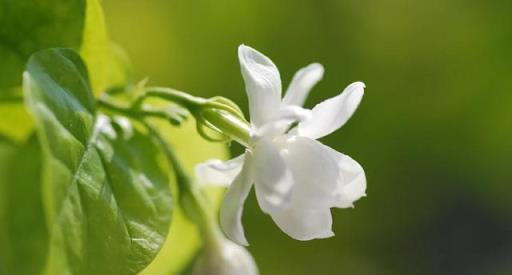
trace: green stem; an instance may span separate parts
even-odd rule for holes
[[[210,127],[217,129],[221,133],[228,136],[244,146],[248,147],[250,138],[250,127],[248,123],[242,120],[238,117],[232,115],[223,110],[207,109],[201,112],[201,117],[208,123]]]
[[[172,146],[159,134],[157,130],[146,121],[141,121],[149,131],[150,133],[161,146],[166,157],[171,167],[175,173],[176,183],[177,183],[179,203],[185,214],[190,220],[197,224],[203,239],[210,245],[220,245],[219,241],[222,239],[222,234],[215,217],[209,209],[211,209],[200,190],[194,183],[194,182],[187,174],[183,168],[179,159],[172,148]]]
[[[104,96],[100,98],[97,102],[99,106],[107,109],[111,111],[119,113],[132,118],[139,119],[146,117],[155,117],[165,119],[170,121],[174,124],[179,124],[183,118],[179,115],[175,115],[168,111],[164,110],[150,108],[143,106],[134,106],[128,107]]]
[[[124,105],[108,97],[103,97],[98,100],[98,105],[111,111],[116,112],[141,122],[148,130],[151,136],[160,144],[167,159],[175,174],[177,186],[177,194],[179,203],[185,214],[190,220],[197,224],[203,239],[210,247],[220,247],[223,236],[215,216],[211,210],[211,208],[200,189],[195,185],[193,180],[188,176],[171,146],[149,122],[144,119],[148,117],[157,117],[168,118],[168,114],[155,110],[150,110],[144,109],[143,100],[150,96],[155,96],[173,102],[186,108],[202,123],[210,123],[209,127],[217,128],[222,133],[226,133],[231,137],[245,145],[249,139],[249,135],[248,124],[235,115],[230,115],[229,111],[220,108],[211,110],[209,105],[203,111],[203,108],[211,103],[204,99],[191,96],[185,93],[165,88],[151,88],[130,106]]]
[[[100,100],[101,105],[113,111],[118,112],[138,121],[144,125],[148,130],[150,134],[157,142],[161,147],[166,158],[175,174],[177,186],[177,194],[179,203],[185,214],[190,220],[197,224],[203,238],[210,245],[219,246],[222,234],[214,216],[208,209],[210,209],[202,193],[187,174],[181,164],[172,147],[149,122],[145,121],[138,113],[132,111],[128,108],[117,105],[105,100]]]
[[[101,107],[108,109],[112,111],[120,113],[130,117],[135,117],[138,115],[133,108],[128,107],[124,106],[105,96],[101,96],[97,101],[97,104]]]
[[[145,89],[145,92],[141,98],[141,100],[150,97],[154,97],[162,99],[173,102],[187,109],[192,112],[192,110],[200,106],[206,104],[207,100],[203,98],[193,96],[184,92],[178,91],[173,89],[162,87],[149,87]]]
[[[250,126],[237,106],[227,99],[218,97],[210,100],[203,98],[192,96],[186,93],[168,88],[158,87],[145,88],[147,89],[129,107],[116,103],[113,99],[106,96],[99,99],[99,105],[108,109],[133,117],[158,117],[173,120],[172,115],[165,111],[151,110],[144,109],[143,101],[151,97],[154,97],[166,100],[174,103],[188,110],[195,118],[198,124],[198,132],[206,139],[213,140],[201,128],[205,126],[227,137],[236,141],[245,146],[249,146],[250,134]],[[220,139],[221,142],[226,139]]]

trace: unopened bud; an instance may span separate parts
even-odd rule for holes
[[[224,238],[214,246],[207,245],[199,258],[195,264],[192,274],[195,275],[258,275],[259,272],[252,256],[245,248],[234,243]]]
[[[250,125],[239,117],[225,110],[216,109],[212,108],[207,108],[201,112],[201,117],[205,123],[206,126],[212,128],[217,131],[226,136],[236,141],[245,146],[247,146],[249,142],[250,136]]]

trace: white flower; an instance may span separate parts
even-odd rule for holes
[[[241,68],[249,100],[251,124],[251,140],[245,154],[228,161],[211,160],[196,166],[196,175],[203,182],[222,185],[230,185],[221,208],[221,226],[228,237],[239,244],[247,245],[241,219],[244,203],[254,183],[257,200],[262,210],[270,215],[277,225],[290,236],[299,240],[333,237],[330,208],[336,207],[341,208],[352,207],[354,202],[365,195],[366,181],[362,167],[353,159],[315,140],[333,132],[343,126],[351,116],[361,101],[365,87],[363,83],[357,82],[350,85],[339,95],[322,102],[310,110],[303,109],[302,106],[310,90],[323,76],[323,67],[319,64],[312,64],[298,71],[293,78],[284,98],[281,101],[281,82],[278,70],[270,59],[252,48],[241,45],[238,51]]]
[[[246,249],[226,239],[221,239],[217,245],[213,246],[207,246],[194,266],[192,274],[195,275],[258,275],[259,273],[253,258]]]

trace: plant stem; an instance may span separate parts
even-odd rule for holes
[[[198,133],[205,138],[212,141],[225,141],[226,139],[215,140],[207,135],[202,129],[203,125],[230,139],[232,139],[245,146],[249,146],[250,136],[250,124],[246,121],[238,107],[227,99],[223,98],[219,98],[208,99],[192,96],[186,93],[167,88],[159,87],[152,88],[148,88],[129,106],[118,103],[114,99],[107,96],[101,97],[98,101],[99,105],[113,111],[118,112],[127,116],[138,118],[149,117],[158,117],[168,119],[178,124],[180,117],[164,110],[148,109],[143,105],[144,100],[150,97],[154,97],[166,100],[176,104],[186,109],[193,115],[197,122]]]
[[[200,114],[208,124],[215,128],[220,130],[221,133],[228,136],[244,146],[249,146],[250,134],[250,127],[248,123],[242,120],[238,117],[232,115],[223,110],[217,110],[207,109]]]
[[[130,106],[124,105],[108,97],[103,97],[98,100],[98,105],[111,111],[116,112],[131,118],[141,123],[148,129],[149,133],[160,145],[163,150],[163,152],[175,174],[177,186],[177,195],[179,203],[186,216],[197,225],[203,239],[210,247],[220,247],[223,236],[215,216],[209,209],[211,208],[200,189],[195,184],[193,180],[188,176],[171,146],[160,134],[145,118],[152,117],[169,118],[169,114],[156,110],[147,110],[143,108],[142,100],[138,100]],[[139,98],[146,98],[149,96],[156,96],[176,103],[186,108],[190,111],[198,110],[207,102],[205,99],[194,97],[184,93],[164,88],[159,88],[155,90],[149,90],[145,95]],[[211,122],[215,123],[215,127],[220,126],[221,130],[226,130],[231,133],[235,133],[248,139],[245,134],[238,129],[242,123],[236,116],[228,116],[225,110],[217,111],[204,111],[203,114],[210,118]]]
[[[97,100],[98,105],[111,111],[119,113],[132,118],[139,119],[147,117],[155,117],[164,119],[169,120],[174,124],[179,124],[184,117],[165,110],[149,108],[142,105],[138,106],[133,105],[129,107],[126,106],[109,98],[104,96]]]
[[[173,102],[191,111],[201,105],[204,105],[208,100],[203,98],[193,96],[184,92],[178,91],[173,89],[162,87],[150,87],[145,89],[145,93],[140,98],[140,100],[144,100],[145,98],[152,97],[160,98],[169,101]]]
[[[210,208],[201,191],[194,182],[187,174],[183,168],[179,159],[172,148],[172,147],[158,132],[155,128],[146,121],[141,121],[145,126],[149,132],[161,146],[168,161],[175,174],[176,181],[178,189],[178,199],[181,207],[188,218],[196,224],[205,242],[206,242],[210,245],[220,246],[220,241],[223,237],[217,222]]]

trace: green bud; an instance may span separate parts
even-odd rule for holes
[[[213,130],[225,135],[234,140],[245,146],[248,146],[250,138],[250,127],[249,123],[236,114],[222,109],[212,108],[207,108],[199,110],[200,121],[197,123],[202,123],[206,126]]]

